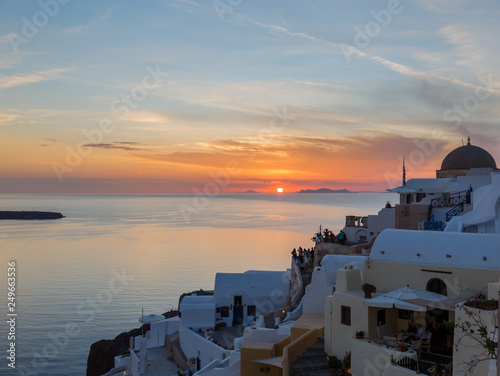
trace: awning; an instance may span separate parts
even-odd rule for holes
[[[256,363],[269,365],[281,368],[284,368],[282,367],[282,363],[283,357],[281,356],[277,357],[269,358],[264,359],[254,360],[250,361]]]

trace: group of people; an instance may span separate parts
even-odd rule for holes
[[[315,236],[311,239],[316,243],[336,243],[340,244],[345,245],[347,238],[345,233],[344,233],[342,229],[337,236],[331,231],[330,232],[327,228],[322,232],[324,233],[319,232],[315,234]]]
[[[305,267],[314,265],[314,250],[312,249],[302,249],[302,247],[300,247],[296,251],[295,247],[291,253],[292,255],[292,260],[297,263],[297,264],[302,271]]]
[[[427,331],[421,326],[421,324],[410,321],[409,324],[407,331],[408,335],[413,339],[418,340],[423,340],[428,339]]]

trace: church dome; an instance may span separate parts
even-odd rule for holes
[[[469,137],[467,145],[459,147],[449,153],[444,159],[441,166],[441,170],[468,170],[472,168],[491,168],[496,169],[496,163],[493,157],[485,150],[477,146],[471,145]]]

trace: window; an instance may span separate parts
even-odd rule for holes
[[[229,308],[228,306],[227,306],[220,307],[220,310],[221,318],[228,318],[229,316]]]
[[[234,296],[234,306],[242,306],[243,302],[242,304],[242,296]]]
[[[367,242],[367,236],[365,235],[360,235],[359,240],[359,241],[365,243],[363,242]]]
[[[444,295],[447,295],[447,287],[445,282],[438,278],[434,278],[430,280],[429,280],[427,284],[427,291],[428,291]]]
[[[422,201],[422,199],[426,197],[426,194],[424,193],[417,193],[416,202],[418,202]]]
[[[385,325],[386,323],[386,310],[384,309],[382,310],[377,311],[377,324],[378,326]]]
[[[254,305],[248,305],[247,308],[247,316],[256,316],[256,306]]]
[[[410,311],[408,310],[399,309],[398,312],[398,317],[399,319],[408,320],[410,319],[411,315]]]
[[[351,325],[351,307],[345,306],[341,306],[341,324],[343,324],[349,326]]]

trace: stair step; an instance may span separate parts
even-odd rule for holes
[[[328,360],[326,359],[299,359],[293,362],[292,361],[292,366],[294,369],[309,368],[311,367],[315,369],[317,368],[321,368],[328,365]]]
[[[312,372],[306,372],[308,371],[302,372],[296,372],[292,371],[290,372],[290,376],[330,376],[332,375],[332,371],[329,369],[324,369],[320,370],[316,370]]]
[[[306,352],[324,352],[324,343],[316,343],[306,348]]]
[[[319,359],[319,360],[323,359],[327,359],[327,354],[323,352],[322,353],[310,352],[306,352],[299,355],[298,355],[297,359],[306,360],[315,359]]]

